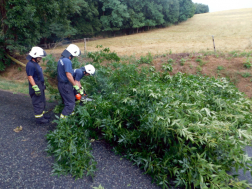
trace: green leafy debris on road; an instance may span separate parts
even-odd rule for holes
[[[187,75],[180,72],[170,76],[171,64],[164,64],[162,72],[157,72],[153,66],[149,67],[136,64],[126,64],[118,62],[112,62],[103,67],[100,63],[92,63],[98,71],[94,77],[86,77],[83,83],[85,90],[95,100],[82,106],[76,106],[76,115],[65,120],[57,120],[57,129],[47,135],[48,143],[47,151],[56,157],[54,168],[54,173],[61,174],[71,173],[74,177],[81,178],[84,174],[94,176],[96,163],[91,153],[91,138],[102,138],[115,147],[115,152],[120,154],[127,158],[142,169],[153,178],[156,183],[164,188],[168,188],[172,185],[188,188],[245,188],[251,186],[245,181],[240,181],[228,173],[233,167],[237,170],[251,171],[251,159],[244,151],[245,146],[251,145],[252,138],[251,129],[251,101],[225,78],[218,79],[197,75]]]

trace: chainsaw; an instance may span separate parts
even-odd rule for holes
[[[76,99],[77,100],[81,102],[93,101],[93,99],[86,97],[88,96],[84,91],[84,94],[83,95],[79,94],[79,93],[75,95]]]

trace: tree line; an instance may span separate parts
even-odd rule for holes
[[[195,11],[203,11],[197,9],[198,5],[193,3],[192,0],[53,0],[49,1],[43,0],[0,0],[0,18],[1,22],[0,43],[1,50],[7,52],[14,52],[25,53],[34,45],[50,43],[55,42],[67,37],[71,39],[90,37],[103,34],[112,35],[116,33],[123,33],[127,34],[136,33],[140,30],[148,30],[154,27],[164,27],[185,21],[196,13]]]
[[[205,13],[209,12],[209,6],[204,4],[198,3],[194,3],[195,7],[195,14],[198,14]]]

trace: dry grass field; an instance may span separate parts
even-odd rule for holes
[[[216,48],[217,51],[228,52],[235,50],[244,51],[250,51],[252,48],[252,8],[245,9],[240,9],[209,13],[195,15],[185,22],[165,28],[153,30],[136,34],[110,38],[87,42],[87,51],[95,51],[97,45],[103,45],[103,47],[109,47],[111,50],[116,52],[120,55],[137,55],[135,56],[143,55],[149,52],[153,54],[161,54],[169,52],[176,53],[190,52],[209,51],[207,50],[213,51],[213,45],[212,36],[214,36]],[[62,52],[66,45],[52,50],[48,50],[49,53],[57,54]],[[81,49],[84,50],[84,43],[76,43]]]

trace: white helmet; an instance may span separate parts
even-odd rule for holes
[[[89,75],[94,75],[95,73],[95,69],[93,65],[89,64],[85,66],[84,66],[87,73],[91,74]]]
[[[78,46],[73,44],[71,44],[65,49],[73,56],[77,56],[81,55],[81,52]]]
[[[41,48],[36,46],[34,47],[33,47],[29,53],[29,54],[32,58],[45,57],[47,55],[46,52]]]

